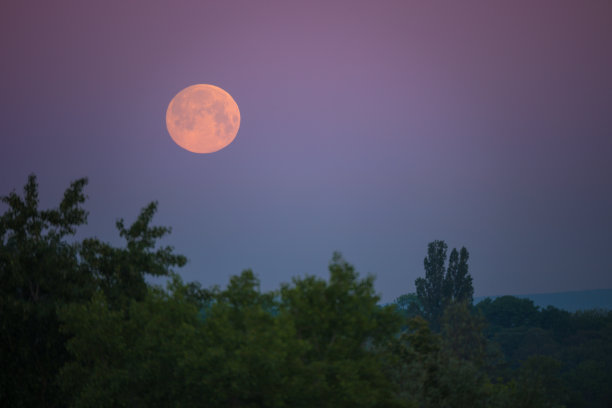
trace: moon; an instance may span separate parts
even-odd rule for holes
[[[226,147],[235,139],[240,125],[240,112],[236,103],[229,93],[217,86],[206,84],[197,84],[188,87],[178,92],[169,103],[166,114],[166,123],[169,134],[177,145],[189,151],[196,153],[213,153]]]

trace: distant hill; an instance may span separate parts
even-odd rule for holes
[[[551,305],[557,308],[566,310],[572,312],[579,310],[598,309],[603,309],[612,310],[612,289],[602,289],[598,290],[574,291],[567,292],[546,293],[519,295],[512,295],[521,298],[526,298],[532,300],[534,304],[543,308]],[[474,303],[478,303],[488,297],[494,299],[500,296],[487,296],[485,297],[474,297]]]

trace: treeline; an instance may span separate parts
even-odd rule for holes
[[[472,307],[472,281],[467,271],[468,250],[462,248],[460,258],[456,250],[452,251],[446,264],[447,245],[442,241],[434,241],[428,245],[428,255],[424,260],[425,278],[416,279],[417,293],[400,296],[394,303],[407,320],[424,316],[453,356],[476,364],[493,384],[504,384],[513,392],[516,406],[577,407],[609,407],[612,403],[612,310],[589,310],[572,313],[550,306],[543,308],[536,307],[532,300],[507,295],[493,299],[487,298]],[[460,298],[455,293],[465,293]]]
[[[607,312],[568,313],[551,308],[540,310],[527,301],[506,296],[472,305],[473,290],[466,249],[452,250],[447,263],[447,245],[440,240],[430,243],[424,264],[425,276],[416,281],[417,293],[400,297],[395,303],[381,307],[371,276],[362,277],[337,253],[331,258],[328,280],[310,276],[295,278],[275,291],[261,292],[256,276],[249,270],[231,278],[226,287],[202,288],[198,283],[184,283],[173,270],[187,261],[168,247],[159,247],[158,240],[170,232],[169,228],[150,225],[156,209],[155,202],[144,208],[134,223],[117,222],[118,233],[126,242],[120,248],[93,238],[77,241],[72,236],[88,217],[83,207],[85,178],[72,183],[55,209],[39,210],[37,180],[31,175],[21,196],[14,192],[1,199],[9,207],[0,217],[0,405],[14,407],[198,407],[516,407],[609,406],[612,385],[609,374],[612,338],[612,316]],[[147,275],[170,277],[166,288],[146,284]]]
[[[609,407],[612,403],[612,310],[589,310],[572,313],[549,306],[542,309],[535,306],[531,300],[507,296],[494,299],[487,299],[477,304],[475,310],[485,317],[487,325],[485,332],[487,339],[503,356],[502,364],[498,366],[497,374],[503,378],[521,378],[532,384],[536,384],[544,390],[547,400],[556,401],[558,405],[572,407]]]

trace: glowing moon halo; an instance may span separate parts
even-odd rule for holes
[[[212,153],[222,149],[231,143],[235,138],[240,125],[240,113],[237,105],[233,98],[224,90],[216,86],[207,84],[196,84],[182,90],[170,101],[166,114],[166,123],[168,131],[174,142],[184,149],[196,153]]]

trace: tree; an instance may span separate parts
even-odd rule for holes
[[[424,260],[425,278],[417,278],[415,283],[417,294],[423,308],[424,316],[426,319],[435,324],[437,323],[443,312],[445,300],[444,280],[445,276],[445,263],[447,255],[447,244],[443,241],[436,240],[428,244],[428,251],[427,256]]]
[[[64,307],[60,312],[67,332],[73,334],[67,346],[74,358],[62,371],[61,383],[67,394],[75,396],[70,402],[72,406],[152,406],[263,407],[388,407],[399,406],[392,393],[394,385],[382,370],[381,345],[397,334],[401,321],[392,306],[378,307],[371,277],[359,280],[354,268],[336,255],[330,265],[330,281],[312,277],[295,279],[277,292],[261,293],[257,277],[249,270],[231,278],[227,288],[212,294],[214,300],[205,302],[204,319],[197,309],[205,296],[193,296],[194,288],[175,279],[166,291],[149,287],[143,301],[130,300],[125,310],[118,310],[109,303],[103,290],[98,290],[89,303]]]
[[[292,401],[288,406],[349,407],[393,406],[397,404],[392,395],[393,385],[385,375],[379,353],[379,346],[398,333],[402,318],[397,314],[393,305],[382,307],[378,306],[379,297],[375,294],[372,275],[360,280],[353,266],[346,262],[339,253],[335,253],[329,266],[330,277],[328,282],[313,276],[293,280],[292,285],[283,285],[280,292],[281,301],[279,318],[292,322],[298,340],[307,346],[301,359],[303,365],[300,370],[300,399]]]
[[[512,296],[502,296],[494,299],[487,298],[480,302],[476,305],[477,309],[481,311],[487,320],[493,327],[514,328],[524,326],[531,326],[536,324],[538,320],[538,314],[539,308],[529,299]]]
[[[499,389],[493,386],[476,364],[456,356],[445,347],[445,342],[440,335],[432,331],[428,322],[418,315],[408,321],[408,328],[399,339],[392,339],[392,355],[391,364],[386,368],[392,373],[388,376],[397,384],[398,396],[407,406],[430,407],[486,407],[495,406],[494,400],[498,399]]]
[[[466,248],[462,247],[459,253],[455,248],[451,252],[448,267],[445,267],[448,247],[444,241],[438,240],[428,243],[428,251],[427,256],[424,260],[425,277],[416,278],[415,285],[424,316],[435,328],[439,328],[439,322],[445,308],[452,303],[467,303],[471,305],[473,298],[472,278],[469,274],[468,269],[469,254]]]
[[[54,406],[60,404],[61,398],[55,382],[55,375],[68,358],[64,345],[66,338],[59,330],[59,323],[56,313],[56,307],[69,303],[84,301],[92,294],[94,283],[90,276],[78,267],[78,243],[68,242],[66,238],[74,234],[78,226],[87,222],[87,212],[80,206],[85,200],[83,189],[87,182],[84,178],[74,181],[65,192],[58,207],[46,210],[39,210],[38,185],[35,175],[30,175],[21,198],[15,191],[2,198],[2,202],[8,205],[8,209],[0,216],[0,351],[0,399],[4,405],[13,407],[28,406]]]
[[[404,294],[395,299],[393,303],[394,303],[399,313],[406,318],[416,317],[416,316],[421,314],[422,306],[418,297],[415,293],[407,293],[409,294]]]
[[[84,178],[74,181],[65,192],[58,207],[45,210],[38,209],[38,184],[35,176],[30,174],[21,198],[15,191],[1,199],[9,207],[0,217],[0,364],[2,368],[0,375],[0,400],[7,406],[58,406],[64,400],[56,381],[59,370],[69,359],[65,341],[73,334],[60,329],[61,322],[57,311],[70,305],[87,303],[98,290],[104,292],[108,306],[123,313],[131,301],[144,299],[148,290],[143,276],[150,274],[157,276],[170,274],[172,266],[185,264],[184,256],[174,254],[171,247],[156,248],[156,241],[170,231],[167,227],[153,227],[149,225],[157,207],[153,202],[143,209],[135,222],[128,229],[120,219],[117,224],[120,235],[126,239],[126,248],[116,248],[95,239],[87,239],[80,243],[69,239],[87,219],[87,213],[81,206],[86,198],[82,191],[88,180]]]
[[[480,368],[484,365],[486,358],[487,341],[482,330],[486,327],[486,322],[483,317],[472,313],[465,302],[448,305],[441,319],[443,341],[446,348],[453,356],[461,360],[470,361]]]
[[[65,405],[76,407],[121,407],[144,406],[148,407],[197,406],[202,397],[193,388],[193,379],[188,378],[188,368],[205,350],[199,348],[203,322],[199,318],[197,304],[191,301],[179,279],[175,276],[167,291],[149,286],[145,297],[139,301],[132,300],[121,310],[110,304],[103,291],[98,290],[88,303],[66,305],[58,310],[63,323],[63,330],[71,336],[66,345],[72,358],[60,371],[59,382],[66,395]]]
[[[468,269],[468,264],[469,254],[466,248],[462,247],[459,253],[455,248],[450,253],[448,268],[444,280],[445,297],[449,303],[467,303],[471,305],[473,301],[473,291],[472,278],[469,274]]]
[[[246,270],[237,276],[232,276],[226,289],[219,292],[214,301],[207,310],[199,341],[196,357],[185,363],[189,371],[187,378],[199,390],[200,398],[206,398],[206,407],[260,407],[299,406],[300,400],[295,397],[302,394],[303,378],[300,371],[301,361],[306,345],[297,339],[292,321],[279,316],[279,300],[274,292],[262,293],[259,286],[259,281],[251,270]]]
[[[156,248],[157,241],[171,232],[171,227],[151,226],[150,224],[157,209],[157,202],[152,202],[143,208],[134,223],[127,228],[123,219],[118,220],[116,224],[119,234],[126,242],[125,248],[118,248],[94,238],[84,239],[80,253],[82,260],[80,267],[88,274],[94,277],[98,286],[104,291],[111,307],[120,308],[124,306],[132,300],[143,300],[147,291],[145,275],[158,276],[169,276],[172,272],[172,267],[176,266],[181,267],[186,263],[186,258],[181,255],[174,254],[171,246]]]
[[[528,408],[532,407],[537,408],[551,408],[564,407],[567,399],[567,392],[561,381],[560,374],[561,363],[555,359],[548,356],[534,355],[525,360],[518,372],[517,389],[515,396],[515,406]]]

